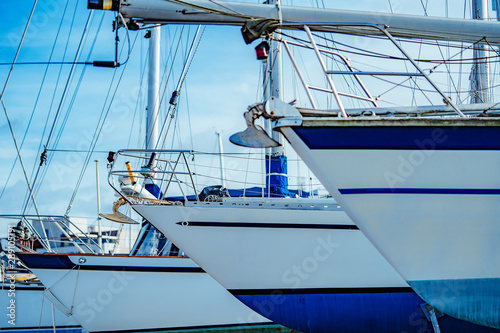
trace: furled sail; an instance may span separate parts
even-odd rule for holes
[[[164,23],[244,25],[251,20],[259,19],[272,20],[275,29],[281,21],[281,27],[300,28],[306,23],[312,30],[338,32],[359,35],[382,35],[380,28],[386,28],[389,33],[396,37],[445,40],[471,42],[486,41],[491,44],[500,44],[500,22],[432,17],[371,12],[308,8],[304,7],[281,6],[223,1],[195,0],[184,1],[180,0],[88,0],[89,9],[106,9],[119,11],[124,18],[132,19],[141,23]]]

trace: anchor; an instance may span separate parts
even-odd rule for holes
[[[263,115],[263,111],[258,107],[262,104],[254,104],[247,109],[249,110],[244,113],[244,117],[247,125],[247,129],[241,132],[236,133],[232,135],[229,139],[232,143],[240,146],[252,148],[268,148],[277,147],[281,145],[269,136],[264,130],[261,126],[255,124],[255,120]]]
[[[255,120],[262,116],[266,119],[278,120],[282,121],[286,118],[288,126],[300,126],[302,122],[302,118],[300,112],[292,105],[294,102],[290,103],[286,103],[274,97],[272,97],[264,103],[258,103],[248,107],[248,111],[243,114],[247,125],[247,130],[234,134],[230,137],[230,141],[235,144],[241,146],[253,148],[271,148],[280,146],[280,144],[269,136],[262,128],[262,127],[255,124]]]
[[[118,208],[127,203],[125,199],[121,198],[113,204],[113,213],[111,214],[98,214],[101,216],[111,221],[119,223],[128,224],[139,224],[139,223],[118,211]]]

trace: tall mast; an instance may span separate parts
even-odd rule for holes
[[[146,149],[153,150],[158,149],[159,137],[158,130],[159,112],[160,66],[160,26],[155,26],[151,31],[149,47],[149,60],[148,83],[148,96],[146,122]],[[157,198],[161,198],[161,192],[157,185],[155,184],[153,171],[155,163],[155,154],[154,152],[149,155],[149,162],[144,166],[142,168],[146,177],[145,182],[145,189]]]
[[[489,55],[488,46],[484,44],[476,44],[474,51],[474,63],[471,78],[471,103],[492,103],[492,98],[490,92],[489,60],[487,58]],[[488,20],[488,0],[473,0],[472,7],[472,18],[479,20]]]
[[[270,60],[269,64],[270,78],[270,97],[274,97],[280,100],[283,100],[282,82],[282,62],[281,43],[275,40],[271,40],[270,45]],[[284,154],[284,150],[283,146],[284,140],[283,136],[278,132],[272,130],[272,138],[282,145],[278,147],[272,148],[271,153],[273,156],[282,155]],[[273,5],[279,6],[280,0],[271,0]],[[280,30],[275,31],[279,34]]]
[[[160,66],[160,45],[161,27],[157,26],[153,28],[152,27],[149,48],[149,62],[148,85],[147,121],[146,124],[146,149],[153,149],[157,148],[158,138],[159,105]]]
[[[266,149],[266,195],[278,197],[289,196],[288,188],[287,159],[284,153],[284,139],[282,135],[275,131],[271,131],[271,137],[276,141],[280,143],[280,146],[269,149]],[[279,41],[271,40],[265,81],[268,86],[264,85],[264,100],[274,97],[283,101],[282,82],[282,63],[281,44]],[[280,12],[280,0],[268,0],[269,3],[275,5]],[[268,134],[270,126],[269,121],[266,122]]]
[[[262,100],[265,101],[269,99],[270,95],[270,85],[269,81],[270,73],[268,69],[271,67],[270,62],[269,54],[267,58],[262,63],[262,87],[263,91]],[[269,198],[271,189],[270,182],[270,173],[269,175],[270,164],[271,148],[264,148],[264,170],[266,170],[265,177],[265,191],[264,196]],[[264,129],[266,133],[271,136],[272,129],[271,120],[266,118],[264,121]]]

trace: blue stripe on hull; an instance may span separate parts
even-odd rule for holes
[[[67,255],[58,255],[52,254],[48,255],[44,254],[22,253],[18,253],[18,257],[30,268],[39,268],[62,269],[70,269],[76,266],[75,264],[71,262]]]
[[[193,227],[191,226],[204,227],[212,227],[235,228],[260,228],[283,229],[321,229],[344,230],[359,230],[358,227],[352,224],[347,225],[333,224],[319,224],[307,223],[303,224],[291,223],[263,223],[233,222],[217,222],[209,221],[211,222],[193,221],[183,221],[175,223],[178,225]]]
[[[155,266],[136,266],[86,265],[76,265],[69,259],[68,255],[60,254],[49,254],[21,253],[17,253],[18,257],[31,269],[39,268],[46,269],[64,269],[68,270],[78,266],[80,270],[103,271],[118,271],[141,272],[161,272],[184,273],[205,273],[201,267],[187,267],[169,266],[171,267],[163,266],[159,267]]]
[[[424,298],[429,304],[433,304],[439,310],[453,316],[483,325],[500,328],[500,279],[496,278],[490,279],[467,279],[445,280],[417,281],[408,281],[412,288]]]
[[[398,150],[471,150],[500,150],[500,127],[483,127],[477,126],[443,127],[427,126],[415,127],[407,126],[401,127],[377,126],[356,127],[292,127],[296,133],[310,149],[364,149],[371,150],[375,149]]]
[[[397,333],[402,332],[413,333],[432,332],[432,325],[426,319],[419,306],[425,302],[413,292],[399,292],[397,293],[316,294],[288,294],[235,295],[238,299],[255,311],[275,322],[302,332],[325,333],[337,332],[348,333]],[[439,319],[440,326],[442,332],[464,333],[493,333],[499,331],[459,320],[446,316]]]
[[[339,189],[339,193],[347,195],[352,194],[445,194],[468,195],[500,195],[500,189],[471,189],[449,188],[352,188],[350,189]]]

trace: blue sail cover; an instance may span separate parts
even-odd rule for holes
[[[230,197],[263,197],[263,196],[267,197],[267,188],[260,187],[253,187],[242,189],[226,189]],[[319,191],[315,190],[313,192],[309,192],[300,190],[289,190],[290,196],[293,197],[300,197],[305,198],[309,197],[313,195],[317,196]],[[167,200],[172,201],[183,201],[186,199],[182,196],[172,196],[164,198]],[[197,198],[193,195],[188,195],[187,198],[188,201],[193,201]]]
[[[151,182],[147,182],[145,185],[145,189],[158,199],[162,199],[160,198],[164,195],[163,194],[160,189],[159,186],[154,183]]]
[[[282,155],[276,156],[267,156],[266,157],[266,188],[255,187],[240,189],[223,189],[221,185],[207,187],[206,189],[212,188],[216,188],[220,189],[212,194],[221,194],[222,192],[227,193],[231,197],[299,197],[306,198],[313,195],[317,196],[318,194],[317,190],[310,192],[299,190],[292,190],[288,189],[287,164],[287,157]],[[175,201],[183,201],[186,199],[182,196],[170,196],[165,198],[166,200]],[[193,194],[186,197],[188,201],[193,201],[197,199]],[[200,200],[204,200],[201,197]]]
[[[288,190],[287,161],[287,157],[283,155],[279,155],[277,156],[266,156],[266,197],[268,193],[272,197],[290,197],[294,195]]]

